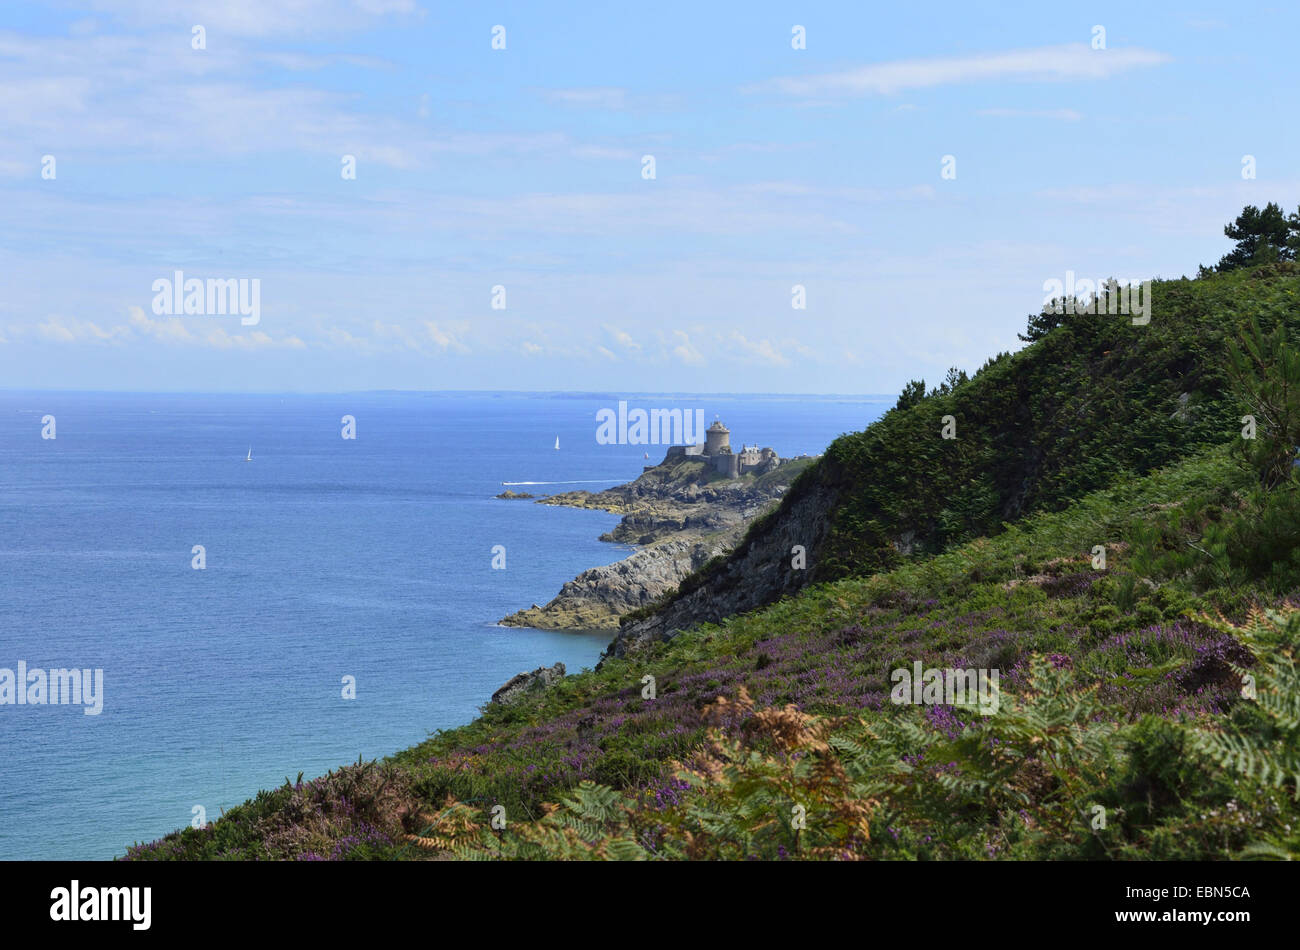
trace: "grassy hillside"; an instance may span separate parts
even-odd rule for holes
[[[1300,616],[1287,602],[1300,588],[1300,484],[1292,477],[1266,491],[1251,460],[1240,453],[1242,401],[1228,392],[1227,342],[1250,317],[1267,327],[1299,320],[1297,275],[1278,266],[1157,285],[1152,324],[1133,328],[1123,318],[1073,317],[1020,353],[995,359],[971,380],[888,414],[865,432],[841,438],[749,537],[752,545],[782,522],[810,483],[837,486],[819,546],[820,582],[761,609],[691,629],[509,707],[491,707],[481,718],[392,757],[267,791],[203,829],[188,829],[131,850],[132,858],[426,859],[431,857],[764,858],[1212,858],[1300,855],[1300,680],[1295,665]],[[1001,707],[993,716],[964,706],[892,703],[891,673],[919,661],[927,668],[998,669]],[[943,415],[957,418],[958,439],[938,437]],[[708,591],[708,571],[694,577],[695,591]]]
[[[1249,603],[1275,597],[1263,586],[1201,590],[1190,576],[1138,575],[1133,569],[1186,539],[1201,538],[1207,520],[1237,509],[1250,492],[1249,474],[1220,450],[1162,471],[1089,496],[1063,512],[1034,516],[991,539],[977,540],[879,575],[825,584],[763,611],[683,634],[635,659],[569,678],[536,700],[500,708],[381,763],[357,764],[312,782],[289,783],[234,810],[205,830],[189,829],[131,852],[139,858],[423,858],[442,853],[538,856],[605,856],[1102,857],[1228,857],[1260,844],[1300,855],[1300,820],[1293,774],[1280,784],[1244,776],[1214,756],[1204,737],[1232,727],[1247,731],[1261,747],[1295,748],[1296,722],[1275,724],[1253,703],[1242,702],[1239,671],[1293,664],[1298,623],[1282,646],[1251,648],[1240,633],[1199,613],[1244,615]],[[889,672],[919,659],[927,666],[1000,668],[1003,710],[986,718],[971,710],[891,704]],[[1093,569],[1091,550],[1100,543],[1109,551],[1106,570]],[[795,803],[807,808],[805,830],[790,827]],[[495,805],[504,806],[505,832],[489,829]],[[643,699],[645,675],[655,676],[656,699]],[[1106,829],[1093,829],[1096,805],[1105,809]],[[568,798],[574,806],[551,814],[549,804]]]
[[[1059,510],[1072,500],[1126,476],[1143,474],[1234,436],[1244,407],[1227,392],[1223,348],[1251,318],[1267,330],[1281,323],[1300,329],[1300,264],[1285,262],[1190,280],[1153,281],[1151,323],[1135,327],[1126,315],[1061,315],[1055,328],[1023,350],[991,359],[969,380],[889,413],[862,432],[841,437],[832,444],[823,459],[794,484],[777,510],[754,524],[730,560],[745,563],[744,572],[730,572],[727,562],[708,565],[653,607],[628,616],[624,624],[640,621],[701,588],[735,585],[735,573],[767,580],[734,600],[748,610],[773,601],[803,584],[889,569],[914,552],[935,552],[954,542],[997,533],[1004,524],[1034,511]],[[808,548],[808,570],[795,575],[784,569],[790,553],[786,538],[791,518],[805,521],[799,540]],[[941,438],[945,416],[955,420],[956,439]],[[691,599],[681,614],[708,613]],[[824,525],[816,513],[830,508]]]

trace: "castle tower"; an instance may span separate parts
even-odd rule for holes
[[[729,431],[719,420],[715,420],[706,431],[705,454],[711,456],[730,454]]]

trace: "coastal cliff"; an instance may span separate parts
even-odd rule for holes
[[[633,481],[601,492],[573,491],[545,497],[536,503],[603,510],[623,514],[621,522],[600,540],[634,545],[639,549],[621,561],[587,570],[568,582],[551,602],[516,612],[500,622],[505,625],[557,629],[618,629],[620,618],[630,612],[654,604],[703,566],[735,548],[749,524],[778,503],[792,481],[812,460],[791,460],[764,474],[728,478],[714,472],[702,459],[670,455]]]
[[[667,639],[699,623],[714,622],[761,607],[792,594],[818,579],[819,554],[831,530],[831,516],[841,495],[839,468],[824,458],[814,464],[767,517],[752,520],[746,533],[739,533],[727,557],[714,562],[706,569],[681,580],[686,582],[667,592],[663,600],[639,612],[645,616],[626,617],[605,656],[624,657],[648,644]],[[796,567],[795,547],[803,548],[802,566]]]

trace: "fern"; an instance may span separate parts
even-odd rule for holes
[[[1204,622],[1235,635],[1251,653],[1256,664],[1250,668],[1234,665],[1233,669],[1243,680],[1244,700],[1224,727],[1201,727],[1189,730],[1188,748],[1206,760],[1259,786],[1289,790],[1293,801],[1300,800],[1300,673],[1297,669],[1296,651],[1300,641],[1300,609],[1285,604],[1280,610],[1252,608],[1244,624],[1235,625],[1220,617],[1203,617]],[[1242,855],[1253,858],[1293,858],[1300,854],[1300,830],[1288,825],[1246,848]]]
[[[1296,665],[1295,651],[1300,642],[1300,610],[1287,606],[1280,610],[1251,609],[1245,625],[1234,625],[1221,618],[1201,618],[1217,628],[1234,634],[1252,654],[1257,664],[1249,669],[1234,665],[1233,670],[1243,678],[1243,695],[1253,700],[1259,715],[1241,717],[1245,721],[1230,723],[1226,728],[1199,728],[1190,735],[1189,747],[1220,767],[1266,785],[1277,787],[1289,786],[1295,799],[1300,799],[1300,672]]]

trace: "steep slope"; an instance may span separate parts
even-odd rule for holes
[[[1293,786],[1277,786],[1213,763],[1216,736],[1232,727],[1265,753],[1296,733],[1279,734],[1243,696],[1235,667],[1257,663],[1231,630],[1208,623],[1204,612],[1240,615],[1262,592],[1245,583],[1202,594],[1179,564],[1149,574],[1152,553],[1183,549],[1212,522],[1259,522],[1241,503],[1251,478],[1220,449],[1082,499],[1062,512],[1031,516],[998,535],[909,560],[891,572],[819,585],[774,606],[648,646],[633,659],[611,659],[601,670],[575,674],[379,763],[357,763],[310,782],[289,782],[225,813],[218,822],[130,849],[131,859],[425,859],[435,857],[601,857],[969,859],[1223,859],[1260,844],[1300,857],[1300,820]],[[915,661],[931,666],[1002,670],[1002,712],[991,717],[948,706],[919,707],[891,702],[891,672]],[[806,836],[770,816],[790,813],[792,798],[809,809]],[[1112,551],[1106,570],[1096,570],[1088,553],[1098,543]],[[1110,831],[1099,835],[1091,822],[1097,803],[1107,810]],[[510,818],[505,832],[490,830],[490,813],[499,805]],[[1140,539],[1154,526],[1170,533],[1148,550]],[[1293,563],[1284,584],[1300,581],[1300,562]],[[646,676],[657,684],[657,696],[645,695]]]
[[[1031,512],[1058,510],[1075,498],[1129,475],[1141,475],[1235,435],[1242,411],[1225,392],[1223,345],[1253,315],[1266,330],[1280,321],[1300,327],[1300,267],[1286,263],[1202,278],[1153,282],[1151,321],[1142,327],[1119,315],[1062,315],[1054,328],[1019,352],[994,357],[970,380],[888,413],[863,432],[840,437],[816,465],[796,480],[775,512],[755,522],[734,553],[690,576],[662,602],[627,616],[608,655],[618,656],[702,622],[711,622],[768,604],[813,583],[892,568],[909,554],[940,551],[950,543],[999,532],[1004,524]],[[794,567],[793,546],[806,548],[806,568]],[[946,417],[952,417],[956,438],[942,437]]]

